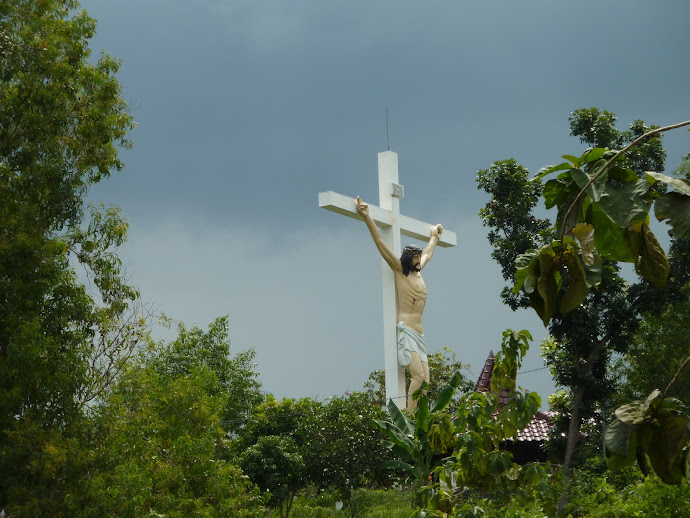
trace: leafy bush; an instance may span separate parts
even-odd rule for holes
[[[603,476],[590,481],[587,486],[579,488],[572,496],[572,502],[569,510],[572,517],[586,516],[593,518],[617,518],[640,517],[669,518],[682,518],[690,516],[690,485],[685,478],[680,485],[668,485],[664,483],[656,476],[650,476],[640,482],[631,485],[620,491],[616,490],[614,486],[608,484]]]

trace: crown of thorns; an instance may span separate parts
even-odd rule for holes
[[[409,245],[405,246],[402,252],[404,254],[408,254],[415,255],[422,254],[423,251],[421,247],[414,245]]]

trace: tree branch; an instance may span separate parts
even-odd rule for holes
[[[662,395],[661,400],[662,402],[665,398],[667,393],[671,387],[677,380],[682,370],[690,361],[690,356],[688,356],[681,365],[677,371],[673,378],[664,391],[663,395]]]
[[[613,163],[622,155],[640,142],[656,134],[685,126],[690,125],[690,121],[687,121],[680,123],[655,129],[648,132],[639,137],[619,151],[610,159],[605,164],[596,175],[592,177],[583,189],[579,193],[569,207],[563,219],[564,224],[562,230],[560,240],[562,242],[566,232],[565,224],[568,220],[574,207],[578,204],[588,188],[599,178],[600,178],[609,167]]]

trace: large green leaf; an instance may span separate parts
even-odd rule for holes
[[[687,445],[690,434],[690,419],[685,412],[685,407],[679,400],[672,398],[661,399],[661,392],[657,388],[644,401],[638,400],[618,408],[615,412],[617,419],[606,432],[606,445],[611,451],[607,463],[613,470],[628,464],[633,454],[640,450],[648,455],[654,471],[667,484],[679,484],[685,474],[687,460]]]
[[[407,455],[412,455],[412,453],[415,449],[414,443],[410,437],[404,433],[392,423],[388,421],[383,421],[377,420],[376,422],[383,431],[387,433],[392,443],[399,446],[405,451]]]
[[[584,162],[583,158],[582,157],[578,157],[571,155],[569,155],[565,154],[567,155],[562,155],[562,158],[566,159],[572,163],[573,167],[580,167]]]
[[[590,197],[613,222],[623,229],[627,228],[636,229],[646,220],[650,208],[649,197],[649,185],[647,181],[639,179],[633,170],[617,167],[612,167],[599,177],[588,187],[586,192]],[[589,182],[595,175],[586,173],[578,169],[572,169],[573,178],[581,189],[585,188]]]
[[[600,205],[596,203],[591,203],[588,209],[586,219],[588,223],[592,224],[595,229],[594,237],[596,248],[600,255],[613,261],[617,261],[634,263],[639,255],[639,249],[642,238],[640,232],[622,228],[610,218],[608,214],[601,209]]]
[[[573,227],[571,233],[579,240],[583,262],[586,265],[594,265],[596,260],[595,255],[596,253],[594,237],[594,228],[591,224],[579,223]]]
[[[654,427],[647,451],[648,456],[656,474],[667,484],[680,484],[683,474],[683,466],[679,458],[681,451],[687,442],[688,436],[688,424],[690,420],[687,416],[667,408],[663,405],[653,414],[659,425]]]
[[[596,250],[595,243],[595,233],[594,228],[591,224],[583,223],[578,223],[572,230],[572,234],[577,238],[580,244],[582,261],[584,267],[586,284],[590,288],[601,282],[602,266],[601,258]]]
[[[389,449],[394,457],[402,459],[404,458],[409,460],[413,462],[417,460],[419,456],[419,450],[411,450],[396,443],[388,441],[382,440],[381,443],[385,448]]]
[[[586,277],[584,266],[577,255],[570,250],[564,253],[561,257],[561,263],[568,268],[569,278],[568,288],[561,298],[560,305],[560,311],[565,314],[577,308],[585,299],[589,292],[589,288]]]
[[[555,311],[558,294],[561,286],[561,278],[557,261],[553,245],[549,246],[548,245],[541,248],[539,257],[541,274],[537,282],[537,290],[544,303],[542,314],[539,314],[545,326],[546,326]]]
[[[413,426],[408,419],[402,412],[395,402],[391,398],[387,406],[388,413],[396,427],[405,435],[412,436],[414,430]]]
[[[539,265],[539,250],[534,249],[530,249],[516,258],[516,281],[512,291],[517,294],[523,286],[527,294],[531,294],[536,286],[540,274]]]
[[[574,182],[571,182],[571,185],[567,192],[564,193],[563,199],[558,201],[559,205],[556,224],[556,230],[557,234],[565,234],[572,233],[572,229],[584,218],[584,210],[591,202],[588,197],[579,197],[580,190]]]
[[[629,404],[623,405],[615,410],[616,417],[625,424],[633,426],[644,422],[646,415],[645,415],[648,405],[645,401],[637,400]]]
[[[529,295],[530,305],[536,312],[542,320],[545,326],[548,325],[548,321],[550,320],[550,315],[545,321],[543,315],[547,314],[546,313],[545,302],[543,298],[539,294],[536,290]]]
[[[531,181],[539,180],[544,177],[554,172],[565,170],[569,169],[573,167],[571,163],[565,162],[560,164],[552,166],[548,166],[542,167]]]
[[[447,407],[456,391],[462,380],[462,375],[457,371],[446,386],[442,388],[432,406],[430,412],[435,413],[442,411]]]
[[[602,198],[598,202],[614,221],[624,228],[636,229],[647,220],[650,208],[649,185],[646,180],[640,179],[633,170],[613,166],[608,172],[608,178]]]
[[[561,278],[555,248],[560,249],[560,242],[555,241],[550,245],[546,245],[539,251],[531,250],[517,258],[516,263],[517,268],[516,281],[513,290],[516,294],[522,287],[530,297],[530,303],[542,320],[546,327],[555,310],[557,297],[561,286]]]
[[[636,442],[633,434],[634,430],[633,426],[629,425],[618,419],[616,419],[607,427],[605,435],[605,441],[607,452],[607,467],[610,469],[620,469],[628,465],[632,465],[635,461]]]
[[[418,438],[425,437],[429,422],[429,397],[425,394],[420,394],[417,401],[417,406],[415,410],[415,436]],[[424,383],[421,389],[425,389],[425,383]]]
[[[549,209],[557,205],[560,207],[571,192],[576,192],[576,186],[572,181],[570,175],[563,174],[556,178],[549,180],[545,185],[542,194],[545,204],[545,208]]]
[[[581,190],[586,188],[586,193],[593,201],[598,202],[604,194],[605,190],[606,181],[608,177],[606,172],[590,184],[589,185],[590,180],[596,175],[587,173],[579,169],[572,169],[571,172],[572,177],[579,189]]]
[[[685,195],[677,192],[670,192],[662,195],[655,203],[655,216],[660,221],[667,219],[673,230],[673,235],[675,238],[684,239],[690,238],[690,196]]]
[[[647,225],[642,225],[642,232],[643,241],[639,251],[640,255],[636,263],[636,269],[639,274],[657,287],[663,287],[666,283],[667,278],[670,270],[670,263],[664,251],[654,235]]]
[[[605,153],[609,151],[607,148],[591,148],[584,152],[581,158],[583,161],[588,163],[595,162],[604,156]]]
[[[647,177],[652,178],[654,182],[659,181],[670,186],[678,193],[690,196],[690,181],[678,178],[672,177],[667,176],[659,173],[653,172],[646,172]]]

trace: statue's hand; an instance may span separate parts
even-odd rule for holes
[[[364,203],[359,196],[358,196],[356,201],[358,213],[363,216],[368,216],[369,212],[368,208],[368,204]]]
[[[436,224],[438,225],[433,226],[431,230],[431,236],[434,237],[440,238],[441,235],[443,231],[443,226],[440,224]]]

